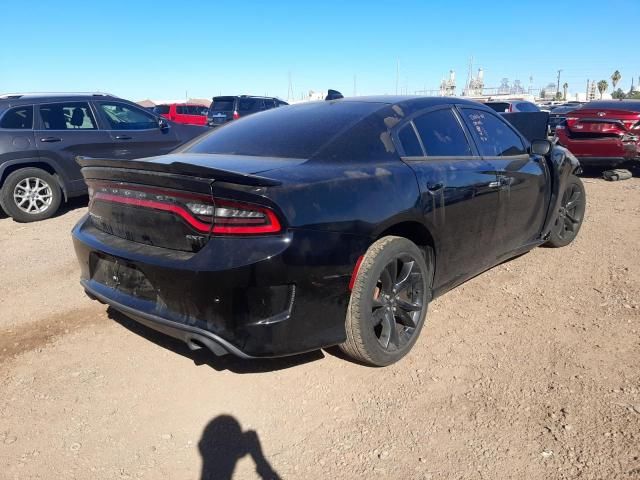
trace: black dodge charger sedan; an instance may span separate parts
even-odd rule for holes
[[[285,356],[337,344],[356,361],[381,366],[396,362],[412,348],[424,324],[429,301],[496,264],[543,244],[557,247],[569,244],[580,230],[585,208],[585,192],[576,174],[580,164],[567,150],[543,140],[530,142],[489,107],[459,98],[363,97],[281,107],[236,121],[195,140],[171,154],[139,160],[79,158],[90,193],[89,213],[73,229],[74,246],[81,266],[81,282],[88,295],[150,327],[185,341],[192,349],[205,347],[216,354],[230,353],[243,357]]]

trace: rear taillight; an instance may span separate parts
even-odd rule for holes
[[[239,112],[234,110],[233,115],[233,119],[236,120],[239,118],[240,118]]]
[[[281,225],[274,211],[265,206],[223,199],[212,198],[204,195],[135,186],[99,184],[91,183],[89,187],[90,200],[89,211],[95,201],[117,203],[135,207],[152,209],[171,213],[179,217],[193,228],[201,232],[228,235],[244,235],[276,233],[281,231]]]

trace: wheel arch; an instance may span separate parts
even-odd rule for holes
[[[32,159],[23,159],[16,161],[10,161],[0,165],[0,189],[3,186],[8,176],[14,172],[24,168],[38,168],[43,170],[52,175],[56,180],[63,193],[65,202],[68,200],[67,189],[64,179],[55,166],[50,163],[39,159],[36,158]]]
[[[378,234],[376,240],[386,236],[397,236],[406,238],[414,243],[424,252],[426,261],[431,263],[433,269],[430,288],[433,290],[433,282],[436,273],[438,252],[436,241],[430,230],[422,223],[414,220],[413,220],[399,222],[387,227],[387,228]]]

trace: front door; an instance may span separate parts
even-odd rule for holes
[[[402,127],[397,136],[404,149],[403,159],[416,173],[421,192],[421,207],[424,213],[426,223],[432,232],[438,232],[438,255],[434,289],[447,289],[491,266],[491,259],[495,257],[495,228],[498,214],[499,192],[496,175],[488,162],[478,155],[472,142],[468,137],[456,112],[450,107],[443,107],[421,114]]]
[[[529,154],[528,145],[512,126],[499,116],[485,110],[464,107],[460,109],[463,118],[472,132],[481,155],[496,173],[499,182],[500,212],[496,232],[496,241],[502,246],[503,254],[514,252],[537,241],[547,214],[548,196],[540,193],[549,191],[547,186],[549,181],[546,163],[543,157]]]
[[[175,148],[180,142],[170,123],[162,129],[157,117],[139,107],[116,101],[101,101],[95,102],[98,111],[107,129],[113,143],[111,157],[118,159],[132,159],[166,154]]]

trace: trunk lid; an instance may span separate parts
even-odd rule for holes
[[[138,160],[120,160],[79,157],[77,160],[89,189],[89,222],[92,227],[109,234],[139,243],[165,248],[196,252],[208,242],[212,235],[225,234],[263,234],[276,233],[281,227],[272,205],[256,191],[279,185],[279,181],[263,175],[268,171],[304,162],[304,160],[223,155],[186,153],[168,155]]]

